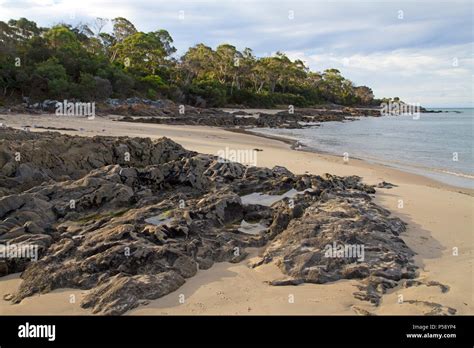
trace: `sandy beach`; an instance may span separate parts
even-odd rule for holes
[[[266,282],[283,276],[274,264],[248,268],[251,258],[258,255],[261,250],[252,248],[250,257],[236,265],[225,262],[216,264],[210,269],[200,271],[176,291],[156,300],[151,301],[127,313],[132,315],[189,314],[283,314],[289,315],[340,314],[428,314],[437,308],[454,308],[459,315],[474,313],[473,284],[473,232],[474,194],[472,190],[458,188],[385,166],[373,164],[354,159],[344,162],[342,157],[292,150],[289,144],[278,140],[260,137],[254,135],[232,132],[217,128],[194,126],[175,126],[119,122],[113,121],[113,116],[105,118],[97,117],[93,120],[59,117],[52,115],[33,116],[29,115],[0,115],[0,123],[15,128],[34,126],[77,129],[60,131],[66,134],[86,136],[102,135],[159,138],[165,136],[182,145],[187,149],[215,155],[224,148],[249,150],[258,149],[257,165],[264,167],[283,166],[297,174],[309,173],[314,174],[359,175],[366,184],[376,184],[384,180],[398,186],[390,189],[377,189],[375,201],[409,224],[408,229],[401,237],[416,254],[415,260],[419,268],[419,279],[423,284],[417,286],[391,289],[382,299],[381,305],[377,307],[353,297],[357,281],[347,280],[321,285],[311,284],[277,287],[269,286]],[[48,294],[28,298],[18,305],[12,305],[6,301],[0,300],[0,314],[89,314],[79,307],[79,297],[88,292],[71,289],[61,289]],[[0,299],[6,294],[11,293],[20,283],[19,274],[0,278]],[[71,294],[76,296],[75,304],[69,301]],[[31,131],[46,131],[41,128],[31,128]],[[449,290],[442,292],[442,285]]]

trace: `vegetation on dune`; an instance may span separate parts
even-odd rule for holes
[[[137,96],[151,99],[168,98],[177,102],[201,106],[221,106],[233,104],[257,107],[270,107],[278,105],[310,106],[328,102],[346,105],[377,105],[381,101],[375,100],[371,88],[364,86],[356,86],[336,69],[329,69],[322,72],[313,72],[300,60],[291,60],[285,53],[279,52],[270,57],[257,58],[249,47],[241,51],[229,44],[223,44],[214,49],[201,43],[191,48],[179,59],[174,57],[176,50],[171,36],[165,29],[146,33],[141,32],[127,19],[119,17],[112,20],[113,28],[111,34],[102,31],[109,20],[98,18],[90,25],[79,25],[75,27],[65,24],[56,25],[51,28],[39,28],[35,22],[23,18],[0,23],[0,100],[15,100],[28,95],[32,100],[51,99],[103,100],[109,97],[120,98]]]

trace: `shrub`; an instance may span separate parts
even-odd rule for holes
[[[215,81],[200,81],[195,83],[188,87],[187,91],[186,91],[188,102],[195,104],[198,98],[202,98],[206,100],[206,105],[212,107],[226,106],[227,98],[225,86]]]

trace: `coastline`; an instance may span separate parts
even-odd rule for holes
[[[474,175],[471,164],[472,152],[468,150],[472,144],[468,141],[461,139],[470,139],[468,130],[472,125],[469,117],[473,109],[468,109],[462,119],[452,116],[452,112],[447,116],[431,116],[422,115],[420,123],[411,125],[411,117],[381,117],[379,121],[372,117],[359,117],[357,122],[325,122],[301,129],[269,128],[268,127],[252,129],[251,134],[267,136],[283,140],[290,139],[299,145],[299,149],[325,155],[342,156],[347,151],[351,159],[361,159],[368,163],[381,165],[422,176],[452,186],[474,190]],[[448,133],[454,140],[450,143],[448,139],[440,138],[439,133]],[[426,137],[433,138],[433,141],[415,139],[422,139]],[[393,126],[401,128],[394,130]],[[447,124],[443,129],[443,122]]]
[[[102,135],[113,136],[138,136],[156,138],[166,136],[181,144],[188,149],[215,155],[218,150],[226,146],[239,149],[260,149],[257,166],[268,167],[281,165],[298,174],[309,172],[314,174],[359,175],[366,184],[376,184],[384,180],[398,186],[391,189],[377,189],[375,201],[409,224],[408,231],[400,236],[417,253],[416,262],[420,269],[420,279],[426,282],[433,281],[449,286],[449,291],[444,293],[436,286],[425,286],[393,289],[384,295],[382,304],[377,309],[368,303],[353,299],[356,281],[341,281],[325,285],[305,284],[294,287],[270,287],[262,282],[277,277],[279,270],[268,265],[251,269],[246,266],[246,260],[238,264],[220,263],[188,280],[183,287],[168,295],[133,310],[129,314],[334,314],[351,314],[362,313],[361,309],[376,314],[428,314],[432,309],[432,303],[455,308],[458,314],[470,314],[474,312],[471,283],[473,247],[472,227],[473,223],[474,190],[458,188],[418,175],[352,158],[346,165],[341,157],[305,151],[295,151],[290,148],[292,142],[239,131],[199,126],[175,126],[118,122],[114,122],[109,118],[98,118],[89,122],[78,119],[68,119],[68,128],[83,127],[83,131],[60,131],[67,134],[89,136]],[[31,115],[1,115],[7,125],[20,129],[26,122],[33,123]],[[34,119],[42,126],[64,128],[64,120],[48,115]],[[0,313],[11,314],[29,310],[29,306],[17,307],[0,300]],[[299,301],[290,306],[282,300],[292,292]],[[180,305],[177,301],[177,294],[186,292],[187,303]],[[49,306],[72,306],[67,302],[50,300]],[[3,278],[0,282],[0,298],[4,295],[6,288]],[[408,301],[418,301],[399,304],[397,300],[399,293]],[[459,256],[452,256],[452,247],[459,247]],[[404,201],[403,208],[397,208],[400,199]],[[47,298],[55,294],[40,295]],[[43,128],[31,131],[45,131]],[[62,307],[61,313],[68,310]]]
[[[373,167],[380,171],[384,168],[397,173],[397,175],[406,176],[413,176],[410,180],[425,180],[427,185],[429,185],[464,194],[474,197],[474,189],[452,185],[446,183],[429,177],[406,170],[385,164],[373,162],[368,160],[356,157],[351,157],[350,161],[357,166],[366,167]],[[239,134],[246,134],[252,136],[278,141],[289,145],[291,150],[299,152],[304,152],[313,154],[322,159],[332,163],[343,163],[342,156],[338,156],[334,154],[318,150],[314,148],[299,143],[299,141],[291,138],[279,135],[272,135],[264,133],[255,132],[250,129],[223,129],[223,130]],[[294,149],[298,145],[302,146],[298,149]],[[330,174],[336,174],[331,172]]]

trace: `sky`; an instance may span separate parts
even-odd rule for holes
[[[63,22],[71,24],[90,23],[97,17],[114,18],[119,16],[127,18],[141,31],[169,30],[180,56],[190,47],[201,42],[214,48],[221,43],[229,43],[241,50],[247,47],[252,48],[257,56],[267,56],[281,50],[293,59],[302,59],[313,71],[322,71],[329,68],[335,68],[357,85],[366,85],[372,88],[376,97],[399,97],[406,102],[431,107],[473,107],[474,48],[473,37],[474,0],[400,0],[396,1],[374,0],[183,0],[0,0],[0,20],[6,21],[12,18],[26,17],[42,26],[49,26]],[[105,30],[111,30],[111,24]]]

